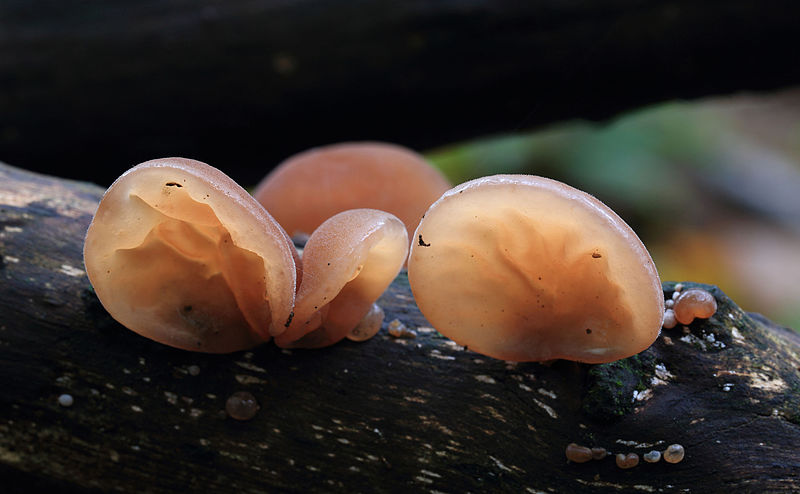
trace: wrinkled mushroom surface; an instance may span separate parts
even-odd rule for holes
[[[526,175],[499,175],[473,180],[448,191],[430,207],[414,234],[408,268],[411,287],[420,310],[439,332],[472,350],[495,358],[517,361],[539,361],[561,358],[592,363],[607,362],[633,355],[647,348],[658,336],[664,312],[663,291],[651,257],[632,229],[609,208],[588,194],[551,179]]]
[[[243,189],[220,171],[201,162],[178,158],[168,158],[146,162],[126,171],[105,193],[87,233],[84,249],[84,260],[88,276],[101,303],[116,320],[139,334],[174,347],[203,352],[229,352],[253,346],[268,339],[272,327],[285,325],[293,307],[297,280],[297,255],[287,235],[273,218]]]
[[[410,236],[424,212],[439,196],[451,186],[441,173],[416,153],[400,146],[376,142],[352,142],[311,149],[289,158],[273,170],[255,189],[254,196],[268,210],[290,235],[309,234],[334,214],[351,209],[368,208],[391,212],[405,224]]]
[[[276,344],[283,347],[316,348],[336,343],[348,335],[370,311],[374,303],[396,276],[405,261],[408,251],[408,239],[405,227],[401,221],[390,213],[369,209],[358,209],[342,212],[332,217],[318,227],[307,241],[303,254],[303,274],[291,323],[286,330],[274,336]]]

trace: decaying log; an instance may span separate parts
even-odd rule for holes
[[[93,293],[81,265],[82,238],[102,190],[96,186],[46,177],[0,164],[0,380],[0,471],[4,492],[280,492],[798,492],[800,488],[800,337],[756,315],[745,313],[713,286],[720,310],[710,320],[693,323],[688,330],[667,330],[648,351],[617,363],[592,366],[561,361],[548,365],[497,361],[460,348],[428,327],[411,298],[406,277],[401,274],[380,301],[389,321],[396,319],[418,332],[415,339],[394,339],[385,330],[365,344],[347,342],[317,351],[282,351],[271,344],[229,355],[207,355],[176,350],[144,339],[120,326],[105,313]],[[627,471],[616,468],[613,457],[581,464],[566,462],[564,448],[570,442],[641,454],[677,442],[686,448],[682,463],[643,463]],[[226,397],[239,390],[251,391],[261,405],[256,417],[243,423],[224,416]],[[58,405],[62,393],[74,397],[72,407]],[[674,284],[664,283],[669,296]]]
[[[21,167],[108,185],[125,168],[154,157],[186,156],[224,167],[239,183],[254,184],[275,164],[296,151],[341,140],[380,139],[424,149],[501,131],[515,131],[570,118],[606,118],[643,105],[673,99],[782,88],[800,84],[796,19],[800,12],[797,1],[705,0],[605,0],[590,2],[490,0],[403,1],[379,0],[170,0],[106,0],[102,2],[40,2],[34,7],[26,0],[2,0],[0,10],[0,157]]]

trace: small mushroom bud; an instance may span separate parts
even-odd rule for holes
[[[622,469],[627,469],[632,468],[638,465],[639,461],[639,457],[636,453],[632,453],[624,454],[620,453],[616,455],[615,460],[618,467]]]
[[[256,399],[251,393],[244,391],[240,391],[234,393],[227,399],[225,409],[229,416],[237,420],[245,421],[253,418],[260,408]]]
[[[589,447],[581,446],[575,443],[570,443],[566,448],[565,452],[567,459],[573,462],[580,463],[584,463],[593,459],[592,451]]]
[[[675,327],[677,323],[673,309],[669,308],[665,310],[662,327],[666,329],[671,329]]]
[[[600,460],[604,459],[607,455],[608,454],[606,449],[601,447],[595,447],[591,448],[592,458],[595,460]]]
[[[672,444],[667,447],[663,454],[664,460],[669,463],[677,463],[683,460],[685,453],[684,447],[679,444]]]
[[[58,398],[58,404],[62,406],[63,407],[69,407],[73,405],[74,401],[72,395],[68,394],[61,394]]]
[[[358,342],[365,341],[373,337],[380,329],[385,316],[383,309],[375,303],[373,303],[371,308],[358,324],[346,335],[349,340]]]
[[[696,318],[706,319],[712,316],[717,310],[717,303],[712,294],[705,290],[694,288],[682,292],[676,301],[673,310],[677,321],[682,324],[688,325]]]
[[[643,457],[644,460],[649,463],[657,463],[661,458],[661,452],[660,452],[656,450],[653,450],[649,452],[644,454]]]

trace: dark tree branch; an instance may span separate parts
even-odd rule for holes
[[[796,26],[800,4],[789,0],[755,2],[748,0],[610,0],[591,2],[483,0],[413,1],[245,0],[75,2],[4,0],[0,8],[0,157],[23,167],[107,184],[131,165],[155,157],[179,155],[201,159],[229,171],[239,182],[253,184],[279,160],[302,149],[339,140],[382,139],[421,149],[492,132],[524,129],[563,119],[608,117],[624,110],[659,101],[749,90],[768,90],[800,83]]]
[[[800,337],[740,309],[719,290],[711,287],[721,307],[711,320],[691,325],[691,332],[667,331],[646,353],[612,364],[589,366],[561,361],[551,365],[506,363],[468,352],[430,330],[413,302],[404,274],[399,277],[380,301],[388,316],[418,330],[417,339],[395,340],[384,331],[364,344],[346,342],[318,351],[282,351],[271,344],[229,355],[207,355],[175,350],[140,337],[117,324],[103,311],[82,270],[82,238],[102,190],[95,186],[41,176],[0,164],[0,383],[0,475],[5,492],[335,492],[798,492],[800,464]],[[645,452],[679,442],[687,449],[683,463],[642,464],[631,470],[617,469],[612,458],[583,464],[567,463],[564,447],[572,441],[617,452]],[[220,413],[228,396],[239,389],[253,392],[262,407],[253,420],[239,423]],[[74,396],[71,408],[57,404],[61,394]]]

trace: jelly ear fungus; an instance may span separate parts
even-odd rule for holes
[[[281,347],[320,347],[338,342],[356,327],[401,268],[409,248],[404,224],[392,214],[364,208],[343,212],[324,222],[309,238],[302,262],[285,231],[259,203],[225,174],[206,164],[176,157],[145,162],[126,172],[107,190],[87,231],[84,247],[84,260],[89,278],[101,303],[116,320],[137,333],[167,345],[201,352],[224,353],[249,348],[274,337]]]
[[[284,230],[245,190],[217,169],[197,161],[179,158],[168,158],[145,162],[127,171],[107,190],[87,231],[84,248],[84,260],[88,276],[101,303],[116,320],[137,333],[165,344],[189,350],[219,353],[250,347],[269,338],[269,327],[284,324],[293,307],[297,280],[297,254]]]
[[[499,175],[476,179],[449,190],[429,208],[415,232],[408,264],[409,283],[419,308],[434,327],[444,335],[477,352],[500,359],[516,361],[541,361],[560,358],[591,363],[611,362],[645,350],[659,334],[665,310],[661,282],[649,253],[631,228],[608,207],[587,193],[550,179],[527,175]]]

